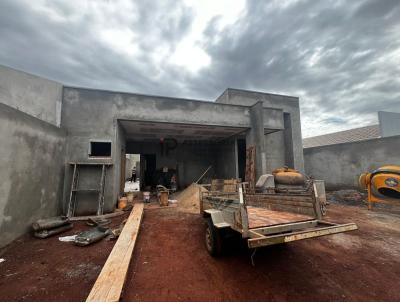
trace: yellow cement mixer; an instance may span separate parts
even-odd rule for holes
[[[361,188],[368,191],[368,209],[372,209],[374,203],[378,202],[383,203],[387,203],[400,205],[400,166],[384,166],[377,169],[370,173],[364,173],[360,175],[359,180],[359,184]]]

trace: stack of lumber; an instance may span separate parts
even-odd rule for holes
[[[239,180],[237,179],[213,179],[211,185],[211,191],[231,192],[237,192],[237,185],[239,182]]]

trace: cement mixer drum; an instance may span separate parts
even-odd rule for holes
[[[277,184],[286,185],[303,186],[305,183],[305,179],[304,175],[299,172],[299,171],[285,167],[284,168],[280,168],[275,170],[272,172],[274,176],[276,185]]]

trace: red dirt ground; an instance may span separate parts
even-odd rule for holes
[[[206,252],[203,241],[204,227],[202,218],[198,215],[179,212],[177,208],[165,209],[146,209],[126,284],[122,301],[336,301],[400,301],[400,216],[376,212],[369,212],[363,208],[330,204],[327,220],[342,222],[356,221],[361,230],[345,234],[341,234],[260,249],[255,256],[256,266],[252,266],[250,260],[251,253],[246,246],[232,241],[230,252],[220,258],[212,258]],[[34,239],[27,234],[0,251],[0,257],[7,260],[0,264],[0,301],[85,301],[115,241],[104,240],[89,247],[77,247],[71,244],[58,241],[58,236],[45,240]],[[69,235],[87,227],[80,222],[73,230],[62,235]],[[118,225],[124,216],[113,219],[114,225]]]
[[[52,301],[85,301],[93,285],[116,241],[109,241],[105,239],[92,245],[85,247],[76,246],[69,242],[60,242],[57,237],[71,235],[90,228],[83,222],[74,222],[74,228],[70,231],[45,239],[36,239],[28,234],[15,241],[0,251],[0,258],[4,258],[5,262],[0,263],[0,301],[39,301],[43,302]],[[117,226],[129,215],[127,213],[122,216],[113,218],[111,226]]]
[[[220,258],[212,258],[206,252],[203,241],[204,229],[202,218],[196,215],[179,212],[175,209],[146,211],[144,220],[127,280],[123,301],[320,301],[400,301],[400,216],[367,211],[362,208],[332,204],[329,207],[327,220],[342,222],[356,222],[361,229],[357,231],[265,248],[258,250],[255,257],[256,267],[252,266],[250,260],[251,252],[243,245],[233,243],[228,254]]]

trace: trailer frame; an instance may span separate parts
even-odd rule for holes
[[[200,190],[200,211],[204,218],[211,219],[215,232],[220,232],[224,229],[230,229],[241,234],[242,238],[246,239],[249,248],[255,248],[285,243],[351,231],[359,229],[355,223],[340,224],[327,221],[322,219],[325,209],[319,198],[315,186],[312,182],[303,192],[288,193],[281,193],[269,192],[257,193],[246,188],[246,183],[238,183],[236,192],[210,191]],[[261,217],[257,217],[258,221],[254,224],[254,210],[262,213]],[[253,226],[263,222],[267,225]],[[201,186],[211,188],[210,184]],[[282,216],[288,220],[282,220]]]

